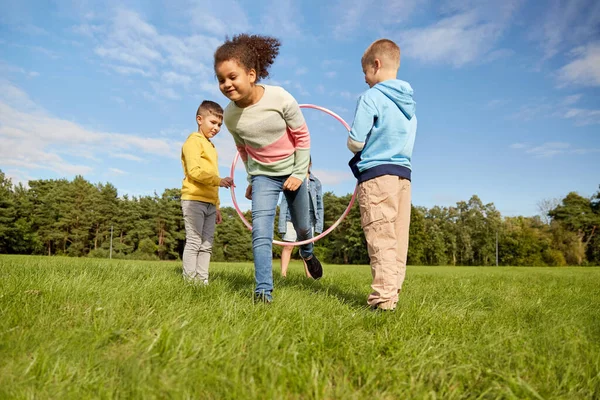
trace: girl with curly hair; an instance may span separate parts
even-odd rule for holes
[[[276,38],[258,35],[239,34],[228,40],[217,49],[214,56],[214,67],[221,91],[230,101],[224,112],[224,123],[232,135],[247,172],[249,184],[245,196],[252,201],[252,243],[254,259],[256,288],[254,297],[255,301],[268,303],[272,301],[273,284],[272,263],[272,246],[275,215],[280,193],[283,192],[289,207],[292,220],[299,242],[313,237],[309,213],[309,198],[306,179],[310,156],[310,135],[302,113],[294,97],[281,87],[261,84],[260,80],[268,77],[270,68],[279,52],[280,42]],[[312,277],[318,280],[322,275],[322,266],[313,252],[313,244],[309,243],[300,247],[300,255],[304,260]]]

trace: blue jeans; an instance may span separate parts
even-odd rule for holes
[[[270,300],[273,289],[272,256],[272,244],[274,233],[274,221],[280,193],[283,192],[290,209],[291,216],[297,235],[298,241],[302,241],[313,237],[312,232],[309,213],[309,198],[306,178],[297,191],[283,191],[283,182],[287,181],[288,176],[277,177],[259,175],[251,177],[252,191],[252,242],[255,270],[255,276],[256,286],[255,293],[262,294]],[[313,244],[309,243],[300,247],[300,254],[302,258],[310,258],[313,253]]]

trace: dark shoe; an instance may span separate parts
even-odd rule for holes
[[[271,304],[272,300],[272,298],[269,294],[263,293],[255,293],[254,296],[254,302],[255,304],[259,303],[266,304]]]
[[[385,305],[384,303],[380,303],[372,306],[370,306],[370,310],[374,312],[380,312],[378,311],[385,312],[391,312],[395,311],[396,306],[394,303],[393,307],[388,306],[390,305]]]
[[[320,262],[314,254],[313,255],[312,257],[308,259],[304,259],[305,262],[308,270],[313,279],[317,280],[321,278],[323,274],[323,271],[322,266]]]

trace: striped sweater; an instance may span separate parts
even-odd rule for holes
[[[292,176],[302,180],[306,177],[310,156],[310,136],[306,123],[299,107],[293,96],[279,86],[260,85],[265,89],[262,97],[256,104],[243,108],[238,107],[234,102],[230,102],[224,112],[224,123],[234,139],[238,151],[245,165],[249,181],[253,175],[282,176]]]

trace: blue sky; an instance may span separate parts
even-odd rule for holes
[[[244,32],[276,35],[284,43],[267,83],[282,85],[302,103],[312,103],[331,109],[351,124],[357,96],[366,89],[359,60],[368,44],[382,36],[395,40],[403,50],[399,78],[410,82],[415,91],[419,124],[413,160],[413,205],[452,205],[477,193],[485,203],[493,202],[504,215],[535,215],[539,200],[561,197],[574,190],[588,197],[597,191],[600,180],[600,2],[592,0],[548,1],[518,0],[495,1],[433,0],[245,1],[64,1],[52,2],[0,0],[0,168],[16,182],[83,175],[89,182],[113,182],[120,194],[143,195],[181,186],[180,148],[187,135],[196,129],[194,113],[202,99],[213,99],[225,107],[227,100],[218,90],[212,67],[212,54],[227,35]],[[354,183],[346,163],[351,155],[345,147],[346,134],[339,122],[314,110],[304,112],[311,131],[314,170],[326,189],[340,195],[352,192]],[[219,151],[222,176],[227,175],[236,150],[225,128],[214,140]],[[238,198],[242,197],[246,177],[240,165],[236,175]],[[221,190],[222,205],[232,205],[228,191]]]

